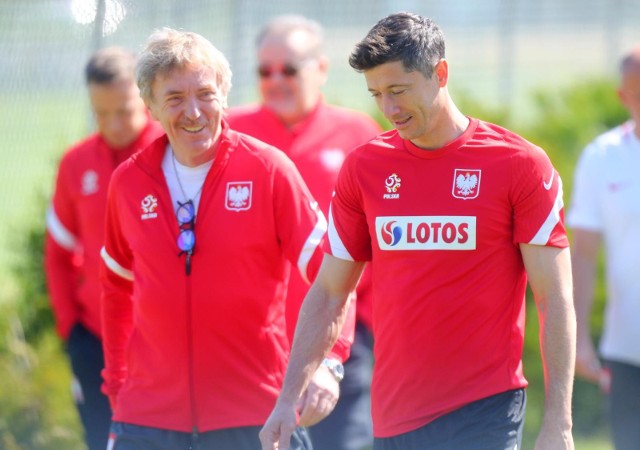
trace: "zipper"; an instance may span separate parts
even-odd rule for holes
[[[192,436],[197,436],[198,432],[198,418],[196,405],[195,386],[194,352],[193,337],[192,326],[193,328],[193,304],[191,278],[186,276],[186,290],[187,300],[186,304],[187,314],[187,341],[189,380],[189,392],[191,409],[192,423]]]

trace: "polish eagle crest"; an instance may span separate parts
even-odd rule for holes
[[[453,197],[467,199],[472,199],[477,197],[479,193],[481,173],[481,170],[461,169],[456,169],[454,175]]]
[[[227,184],[226,209],[238,211],[247,210],[251,207],[252,191],[252,182],[231,182]]]

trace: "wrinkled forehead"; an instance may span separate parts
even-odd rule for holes
[[[164,90],[180,91],[195,87],[204,87],[206,86],[216,88],[220,86],[220,77],[214,69],[205,65],[195,64],[184,64],[168,67],[157,73],[152,84],[152,92],[157,95],[162,95]]]

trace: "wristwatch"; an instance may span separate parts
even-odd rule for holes
[[[341,382],[344,377],[344,368],[342,364],[339,360],[332,358],[324,358],[321,364],[328,368],[335,378],[337,382]]]

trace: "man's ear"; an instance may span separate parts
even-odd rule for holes
[[[145,104],[147,109],[148,110],[150,115],[154,120],[158,121],[158,119],[154,113],[154,112],[150,105],[149,106],[149,102],[145,100]]]
[[[448,82],[448,63],[446,59],[441,59],[435,67],[434,71],[437,80],[440,87],[445,87]]]
[[[327,81],[328,77],[329,63],[329,58],[324,55],[322,55],[318,57],[318,67],[323,76],[323,79],[321,84],[324,85]]]

